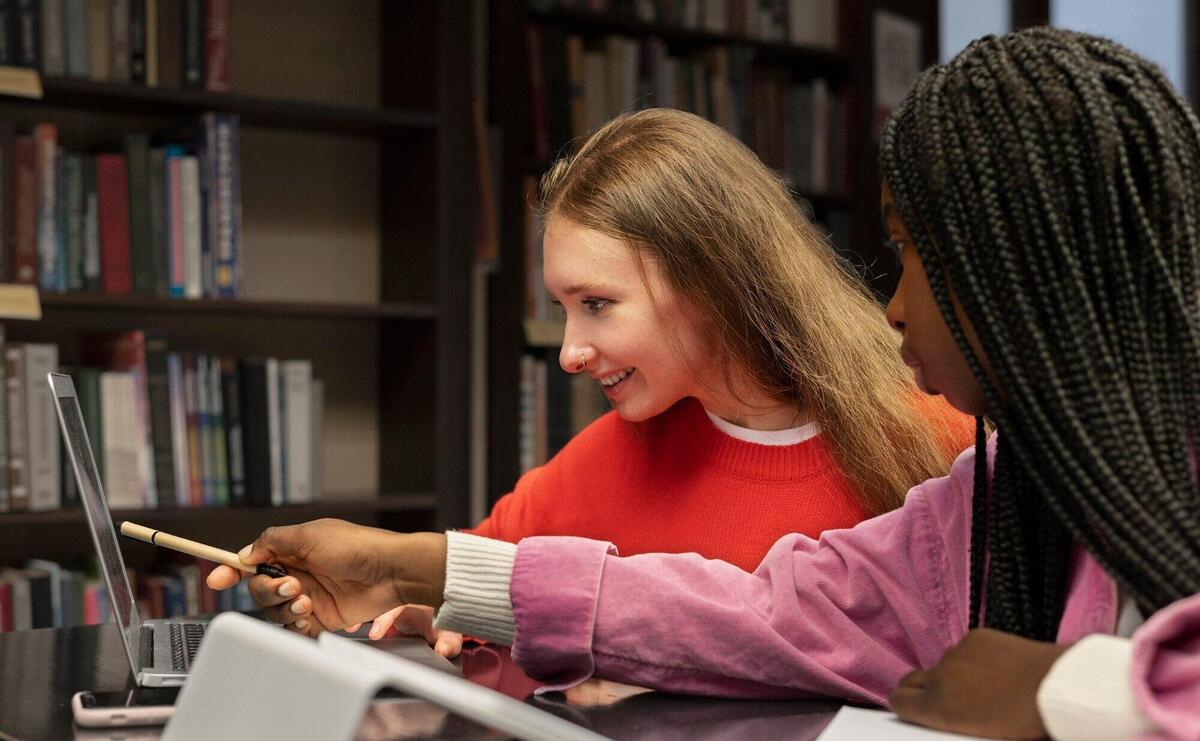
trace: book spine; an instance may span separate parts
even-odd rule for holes
[[[51,579],[49,574],[31,569],[25,569],[28,578],[30,601],[30,629],[54,628],[53,601],[52,596]]]
[[[0,0],[0,65],[15,66],[19,64],[18,43],[18,24],[16,6],[16,0]]]
[[[167,358],[167,368],[170,399],[170,417],[174,488],[176,495],[176,507],[190,507],[190,489],[191,485],[187,411],[185,399],[184,377],[181,356],[177,353],[168,353]]]
[[[63,13],[63,6],[61,0],[41,0],[40,9],[41,18],[42,74],[49,76],[61,76],[65,74],[66,67],[65,50],[65,29]]]
[[[283,406],[286,410],[286,439],[287,488],[285,499],[288,504],[310,503],[314,499],[311,479],[312,441],[312,363],[306,360],[292,360],[280,364],[285,398]]]
[[[12,277],[16,283],[37,284],[37,209],[37,145],[32,137],[18,136],[14,141],[13,168],[13,239]]]
[[[130,50],[129,35],[130,17],[129,0],[108,0],[110,15],[110,73],[110,79],[115,82],[126,83],[130,82]]]
[[[6,436],[8,408],[0,397],[0,513],[6,512],[11,509],[10,493],[8,475],[8,444]],[[0,326],[0,389],[6,389],[5,378],[4,348],[6,343],[3,326]]]
[[[65,0],[64,7],[64,16],[66,44],[66,73],[71,77],[87,78],[89,73],[88,52],[87,17],[86,0]]]
[[[187,289],[187,268],[185,256],[183,216],[183,185],[182,150],[175,147],[168,147],[165,152],[166,172],[165,187],[167,198],[166,211],[168,250],[168,286],[170,295],[174,297],[184,297]]]
[[[101,262],[99,197],[96,164],[96,157],[84,156],[82,165],[84,196],[83,238],[83,282],[85,291],[98,292],[101,288]]]
[[[129,68],[131,82],[135,84],[146,84],[146,0],[128,0],[129,8]]]
[[[312,382],[312,399],[311,403],[312,417],[311,434],[312,488],[314,500],[321,499],[325,493],[324,482],[323,428],[325,391],[323,382],[319,379],[314,378]]]
[[[100,219],[101,285],[105,293],[126,295],[131,293],[132,287],[129,218],[128,182],[125,156],[117,154],[100,154],[96,159]]]
[[[13,241],[13,219],[12,214],[15,201],[13,193],[13,185],[15,126],[11,120],[0,121],[0,282],[12,282]]]
[[[201,298],[205,295],[203,282],[202,209],[200,189],[198,159],[193,156],[180,157],[181,219],[181,226],[183,250],[183,260],[185,268],[185,282],[184,295],[189,298]]]
[[[144,336],[146,377],[149,406],[149,417],[155,475],[154,480],[159,508],[173,508],[178,505],[172,435],[171,392],[167,366],[167,339],[165,333],[158,331],[145,331]]]
[[[182,82],[182,13],[181,0],[157,0],[157,9],[158,83],[160,87],[179,88]]]
[[[128,191],[130,226],[130,247],[133,291],[138,294],[149,295],[154,294],[154,283],[152,251],[152,229],[150,207],[150,180],[149,141],[147,134],[132,133],[125,136],[125,151],[128,167]]]
[[[58,280],[61,258],[59,251],[57,211],[58,203],[58,162],[57,127],[53,124],[39,124],[33,129],[36,148],[37,194],[37,248],[39,264],[39,285],[43,291],[60,291]]]
[[[203,89],[204,81],[205,21],[204,0],[183,0],[181,23],[183,87],[190,89]]]
[[[27,423],[25,393],[25,345],[11,343],[6,345],[4,352],[5,376],[5,398],[7,410],[6,426],[9,450],[8,459],[8,471],[10,498],[10,510],[16,512],[27,511],[29,507],[27,440]]]
[[[149,87],[157,87],[159,83],[159,71],[158,6],[158,0],[139,0],[144,2],[145,14],[145,84]]]
[[[231,38],[232,0],[207,0],[205,30],[204,59],[204,85],[207,90],[217,92],[229,92],[229,65]]]
[[[215,268],[214,291],[218,298],[237,299],[241,291],[241,227],[240,140],[239,121],[234,115],[212,114],[213,145],[209,152],[212,163],[211,173],[213,178],[208,197],[211,251]]]
[[[64,260],[66,272],[66,289],[72,291],[81,291],[84,287],[85,220],[86,212],[84,174],[84,159],[80,154],[68,153],[63,158],[63,199],[62,207],[65,219],[64,238]]]
[[[164,298],[170,295],[169,270],[168,201],[166,185],[166,162],[164,148],[154,148],[149,151],[148,162],[148,192],[150,223],[150,247],[153,294]]]
[[[63,509],[78,509],[81,505],[79,489],[70,457],[65,445],[60,444],[59,467],[59,473],[61,485],[61,505]]]
[[[203,468],[201,454],[201,447],[195,363],[190,354],[183,354],[182,359],[183,383],[187,425],[189,488],[189,507],[204,507]]]
[[[110,509],[138,509],[141,504],[141,495],[138,489],[137,454],[130,444],[133,426],[133,403],[134,397],[132,376],[126,371],[103,371],[100,376],[100,397],[104,466],[104,494]]]
[[[13,631],[12,612],[12,587],[10,583],[6,581],[0,581],[0,633],[4,633]]]
[[[101,482],[105,481],[104,458],[103,422],[101,405],[100,370],[93,367],[85,367],[74,370],[73,374],[89,447],[93,454],[96,471]]]
[[[230,493],[228,467],[228,458],[222,392],[222,377],[220,361],[217,356],[208,356],[209,368],[208,373],[209,391],[208,395],[210,428],[212,432],[211,445],[213,464],[213,473],[216,502],[218,506],[230,506]]]
[[[283,416],[286,412],[282,408],[280,376],[277,359],[267,358],[266,364],[267,388],[267,413],[270,453],[271,485],[270,503],[274,506],[279,506],[285,503],[284,493],[285,489],[283,458],[284,453],[283,442]]]
[[[16,0],[17,26],[17,60],[18,66],[36,69],[40,70],[42,61],[41,36],[40,0]]]
[[[87,24],[88,70],[89,78],[96,81],[108,81],[111,76],[111,17],[110,0],[87,0]]]
[[[243,425],[242,421],[240,380],[236,360],[226,357],[220,359],[222,402],[222,410],[225,432],[230,506],[247,506],[246,486],[244,468]]]
[[[240,394],[239,398],[243,433],[243,458],[247,503],[253,506],[262,506],[271,504],[271,460],[266,361],[261,358],[249,358],[241,361],[239,367]]]
[[[195,367],[197,426],[199,435],[201,475],[204,506],[216,506],[217,500],[214,473],[214,457],[212,441],[213,436],[209,395],[210,384],[208,378],[209,365],[204,354],[194,355]]]
[[[30,343],[25,345],[25,401],[28,419],[27,426],[28,441],[29,507],[30,511],[53,511],[61,508],[60,465],[60,439],[51,390],[45,377],[58,369],[58,345],[47,343]]]

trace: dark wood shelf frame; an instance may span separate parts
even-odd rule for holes
[[[44,77],[43,82],[44,98],[34,100],[0,95],[0,99],[27,105],[40,105],[100,112],[179,117],[217,111],[238,114],[243,125],[331,134],[377,137],[410,131],[436,132],[440,126],[440,118],[436,112],[393,108],[376,109],[194,90],[165,88],[64,77]]]
[[[529,9],[527,13],[530,19],[546,25],[557,25],[571,32],[590,37],[613,34],[637,37],[659,37],[670,47],[678,49],[699,48],[714,46],[741,46],[753,49],[760,58],[801,68],[811,77],[827,77],[840,80],[849,76],[851,61],[849,55],[839,50],[797,45],[784,42],[767,41],[748,37],[646,22],[622,15],[563,9],[543,10]]]
[[[263,300],[181,299],[134,295],[116,295],[97,293],[42,293],[40,297],[44,313],[97,310],[160,314],[160,313],[230,317],[244,317],[334,320],[407,320],[422,321],[436,319],[437,311],[435,304],[419,302],[385,302],[376,304],[304,302]]]

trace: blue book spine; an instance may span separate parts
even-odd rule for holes
[[[165,198],[164,211],[166,216],[167,232],[166,248],[167,252],[168,287],[170,296],[181,298],[185,296],[186,284],[185,256],[183,248],[182,199],[179,160],[186,154],[182,145],[167,145],[164,150],[165,169],[163,190]]]
[[[206,201],[208,209],[207,223],[214,270],[213,283],[217,297],[231,299],[239,298],[241,281],[240,246],[241,218],[240,179],[240,134],[238,117],[227,114],[206,114],[204,128],[209,142],[207,151],[210,162],[208,169],[210,180]]]
[[[164,593],[164,607],[165,617],[169,618],[182,616],[187,613],[186,602],[182,580],[177,577],[163,577]]]

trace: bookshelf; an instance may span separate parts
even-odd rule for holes
[[[837,0],[835,43],[818,45],[764,39],[728,24],[722,32],[657,15],[652,21],[638,15],[650,7],[661,12],[704,12],[748,7],[755,1],[650,3],[620,2],[579,3],[554,0],[506,0],[495,7],[491,39],[493,59],[518,60],[494,67],[491,73],[492,120],[503,128],[501,207],[503,215],[500,262],[491,295],[489,368],[495,389],[512,388],[512,393],[493,393],[488,402],[491,425],[488,491],[492,501],[510,490],[519,475],[520,443],[511,430],[518,429],[522,413],[520,394],[522,356],[533,355],[554,364],[562,330],[551,320],[525,317],[527,276],[527,178],[540,176],[567,141],[548,141],[549,159],[537,152],[530,72],[530,29],[543,40],[551,33],[582,37],[585,50],[603,49],[609,36],[637,40],[644,55],[646,41],[662,45],[670,57],[700,56],[713,50],[738,50],[752,60],[751,66],[793,86],[821,79],[844,101],[844,157],[841,187],[815,189],[800,187],[791,178],[792,190],[813,217],[833,232],[834,248],[867,273],[872,287],[881,298],[891,293],[895,279],[891,258],[881,247],[874,141],[870,127],[873,75],[872,23],[874,10],[887,10],[916,20],[924,30],[922,58],[926,64],[936,59],[937,0]],[[759,7],[805,5],[786,1],[780,3],[762,2]]]
[[[232,4],[229,93],[45,76],[42,100],[0,96],[0,115],[24,127],[41,120],[59,124],[63,144],[85,150],[121,131],[157,132],[210,111],[237,114],[241,125],[244,284],[240,299],[183,299],[96,293],[42,293],[43,320],[4,323],[8,341],[57,343],[63,366],[81,362],[81,336],[91,331],[165,330],[170,346],[223,355],[309,358],[326,388],[324,439],[325,487],[311,504],[256,508],[215,507],[116,511],[112,514],[227,547],[241,546],[265,527],[329,516],[395,529],[427,529],[466,525],[468,411],[467,392],[469,236],[475,216],[462,214],[472,204],[470,106],[469,2],[356,0],[344,3],[270,1]],[[0,514],[0,566],[17,566],[32,556],[75,563],[93,549],[81,510]],[[139,571],[154,566],[154,553],[125,553]]]

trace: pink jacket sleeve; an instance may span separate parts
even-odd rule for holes
[[[695,554],[618,557],[609,544],[573,538],[530,538],[520,542],[510,584],[515,623],[513,658],[533,676],[559,688],[595,675],[639,685],[692,694],[766,698],[823,695],[881,704],[906,672],[931,666],[967,632],[970,508],[974,450],[960,455],[948,477],[929,481],[912,489],[903,508],[848,529],[826,532],[819,541],[793,534],[778,540],[752,575],[723,562],[702,559]]]
[[[1134,634],[1131,673],[1135,700],[1142,711],[1162,732],[1156,738],[1200,739],[1200,593],[1174,603],[1156,613]]]

